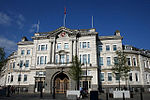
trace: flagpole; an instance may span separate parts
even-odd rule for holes
[[[37,34],[39,31],[39,27],[40,21],[38,19],[38,22],[36,26],[37,26],[37,32],[36,30]]]
[[[93,15],[92,17],[92,29],[93,27]]]
[[[64,26],[65,28],[66,17],[66,13],[64,16]]]
[[[64,8],[64,26],[65,28],[66,20],[66,8]]]

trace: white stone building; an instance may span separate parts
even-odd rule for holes
[[[77,55],[79,59],[82,64],[82,76],[80,80],[80,87],[86,87],[89,91],[92,90],[104,89],[108,88],[110,89],[114,89],[118,87],[118,82],[115,77],[112,73],[111,69],[113,65],[116,56],[115,51],[118,50],[123,50],[127,55],[128,65],[132,67],[132,70],[129,75],[129,81],[128,83],[129,87],[135,90],[138,88],[143,87],[147,90],[150,88],[150,51],[140,50],[135,48],[131,46],[122,45],[122,38],[119,31],[115,31],[115,35],[109,36],[99,36],[95,29],[86,29],[74,30],[63,27],[60,27],[54,31],[48,32],[37,33],[32,37],[33,41],[28,41],[26,37],[23,37],[22,40],[18,44],[18,50],[14,53],[8,57],[8,62],[3,68],[0,79],[0,85],[4,86],[5,85],[11,85],[15,86],[17,90],[29,92],[39,92],[42,84],[43,88],[43,91],[47,93],[53,93],[53,87],[55,87],[55,93],[64,93],[70,89],[75,89],[75,82],[71,78],[68,73],[72,60],[73,56]],[[122,88],[125,84],[125,81],[121,79],[121,84]]]

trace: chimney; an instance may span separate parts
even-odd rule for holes
[[[23,38],[22,36],[22,41],[28,41],[28,39],[24,36]]]
[[[41,35],[38,33],[33,34],[36,36],[37,36]]]
[[[114,35],[119,36],[120,36],[120,31],[118,30],[117,29]]]

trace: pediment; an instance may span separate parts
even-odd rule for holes
[[[76,33],[76,31],[69,29],[65,27],[61,27],[57,29],[56,30],[51,32],[51,34],[49,34],[49,36],[54,37],[58,36],[58,38],[63,37],[61,38],[65,37],[69,37],[71,35],[75,35]]]

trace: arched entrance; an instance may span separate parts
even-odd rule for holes
[[[58,74],[57,74],[54,79],[55,91],[55,93],[65,93],[67,89],[68,91],[69,87],[69,79],[67,75],[62,72]]]

